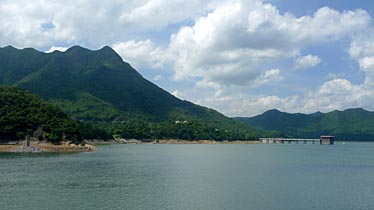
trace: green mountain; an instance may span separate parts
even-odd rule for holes
[[[17,87],[10,87],[0,86],[0,142],[6,142],[10,140],[15,140],[24,139],[26,135],[33,136],[41,140],[47,140],[56,143],[65,139],[75,141],[81,141],[81,136],[78,130],[78,123],[68,118],[66,114],[56,107],[44,101],[39,97],[28,91],[23,90]]]
[[[9,85],[15,85],[31,91],[57,106],[74,119],[81,122],[82,135],[86,138],[100,138],[103,130],[108,134],[113,134],[128,138],[137,138],[141,139],[154,138],[209,139],[253,139],[267,134],[245,124],[233,120],[213,110],[179,99],[145,79],[113,50],[109,46],[96,51],[93,51],[76,46],[69,49],[65,52],[42,53],[30,48],[21,50],[9,46],[0,49],[0,84]]]
[[[236,120],[247,123],[258,128],[277,131],[288,137],[303,138],[319,138],[320,135],[325,135],[327,134],[336,136],[336,139],[341,140],[374,140],[374,113],[360,108],[348,109],[344,111],[334,111],[327,113],[316,112],[312,114],[302,114],[298,113],[294,114],[287,113],[276,110],[270,110],[258,116],[247,118],[235,118]]]

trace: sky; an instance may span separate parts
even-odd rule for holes
[[[176,96],[182,99],[215,109],[230,117],[241,116],[253,116],[270,109],[275,109],[292,113],[312,113],[318,111],[326,112],[360,107],[374,111],[374,3],[369,0],[354,1],[350,0],[192,0],[108,0],[104,1],[94,0],[0,0],[0,47],[11,45],[20,49],[30,47],[47,53],[56,50],[63,51],[76,44],[94,51],[104,46],[110,46],[127,62],[135,68],[147,79]]]

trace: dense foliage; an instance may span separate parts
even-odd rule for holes
[[[10,87],[0,86],[0,141],[3,142],[24,139],[26,135],[37,138],[40,140],[45,140],[57,143],[63,140],[69,140],[77,142],[81,140],[81,136],[78,130],[77,123],[68,118],[66,114],[56,107],[44,101],[39,97],[29,92],[16,87]]]
[[[0,48],[0,84],[16,85],[29,90],[62,109],[67,114],[80,123],[80,129],[84,138],[108,138],[114,135],[129,138],[145,139],[154,138],[205,139],[214,139],[218,140],[227,139],[253,139],[263,136],[273,135],[253,128],[247,124],[235,121],[213,110],[179,99],[145,79],[108,46],[97,51],[93,51],[78,47],[73,47],[65,52],[42,53],[32,49],[19,50],[12,47]]]
[[[343,111],[333,111],[325,114],[320,112],[312,114],[292,114],[281,112],[277,110],[271,110],[257,116],[250,118],[236,118],[236,120],[242,121],[259,128],[277,131],[282,133],[289,137],[306,138],[317,138],[321,135],[327,134],[336,136],[337,140],[374,140],[374,112],[367,111],[358,107],[357,109],[350,109]]]

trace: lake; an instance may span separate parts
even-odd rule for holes
[[[210,210],[218,210],[222,209],[233,210],[251,209],[256,210],[320,210],[324,209],[335,210],[357,210],[374,209],[374,143],[352,143],[342,144],[336,141],[336,145],[301,144],[209,145],[115,145],[98,147],[98,151],[90,153],[62,154],[0,154],[1,175],[0,184],[0,209],[55,210],[81,210],[106,209],[115,210],[119,209],[140,210],[156,209],[161,210],[195,210],[199,209]]]

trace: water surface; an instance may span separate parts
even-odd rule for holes
[[[181,209],[227,210],[244,209],[264,210],[275,209],[281,210],[344,209],[374,209],[374,144],[366,143],[350,143],[343,145],[339,143],[333,146],[302,144],[214,145],[115,145],[99,147],[98,152],[69,154],[0,154],[1,175],[0,182],[0,209],[56,210],[129,209],[133,210],[148,209],[170,210]]]

